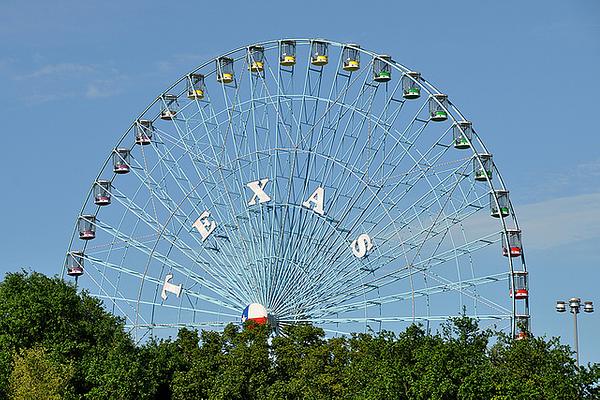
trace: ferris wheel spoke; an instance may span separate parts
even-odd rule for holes
[[[364,100],[368,106],[365,110],[366,114],[371,111],[373,100],[380,86],[372,85],[368,81],[370,75],[366,74],[360,90],[359,91],[359,96],[356,96],[354,101],[348,104],[352,112],[358,109],[362,109],[359,103],[365,93],[370,93]],[[403,105],[404,101],[393,98],[399,85],[397,84],[383,106],[379,115],[368,118],[365,114],[361,120],[361,127],[368,120],[372,119],[382,126],[384,132],[387,132],[391,127],[389,121],[385,121],[381,123],[383,114],[387,114],[389,106],[393,103],[398,105],[397,109],[393,114],[397,116]],[[342,143],[338,140],[336,141],[335,133],[337,133],[337,127],[341,121],[341,117],[345,114],[341,106],[338,115],[338,119],[335,125],[335,129],[330,129],[335,135],[329,135],[330,139],[329,150],[325,153],[332,154],[332,147],[334,143],[339,144],[333,157],[336,158]],[[333,100],[331,95],[327,101],[333,105],[337,105],[339,97]],[[369,136],[363,150],[369,150],[369,144],[371,132],[369,130]],[[348,119],[345,129],[342,132],[342,136],[344,136],[352,119]],[[349,85],[343,93],[344,99]],[[368,70],[372,63],[365,69]],[[324,118],[327,112],[323,113]],[[324,171],[328,171],[326,167]],[[320,139],[323,137],[320,134]]]
[[[363,120],[362,124],[364,124],[364,120],[365,120],[367,115],[368,109],[366,113],[365,111],[363,114]],[[337,199],[337,196],[335,196],[335,191],[333,196],[335,202],[335,199]],[[355,198],[359,196],[354,195],[356,196],[348,196],[351,198]],[[350,207],[347,207],[348,209],[351,208],[351,204]],[[352,110],[355,112],[356,112],[356,110]],[[363,149],[362,151],[364,151],[364,146]],[[334,191],[336,190],[334,187]]]
[[[264,86],[266,89],[268,95],[268,88],[266,84]],[[346,91],[342,92],[343,93],[339,95],[341,96],[347,91],[347,87],[346,86]],[[311,128],[311,133],[312,131],[316,125]],[[280,91],[280,87],[278,85],[278,92]],[[260,80],[264,83],[264,79]],[[282,279],[283,280],[276,280],[279,281],[286,281]],[[280,117],[278,114],[278,119],[280,119]],[[330,106],[329,108],[331,108]],[[312,133],[311,134],[312,136]],[[289,269],[288,270],[289,272]]]
[[[349,88],[353,82],[350,82],[349,76],[346,84],[337,96],[333,100],[333,86],[329,98],[321,102],[326,103],[326,108],[322,113],[319,119],[321,126],[316,143],[310,147],[315,147],[315,150],[309,154],[308,159],[317,157],[317,148],[326,131],[332,133],[330,143],[334,143],[334,136],[337,131],[343,115],[343,108],[339,107],[335,120],[327,126],[325,124],[325,118],[329,115],[331,110],[338,104],[339,100],[345,98]],[[328,182],[328,176],[324,176],[326,171],[329,173],[334,170],[335,163],[331,162],[331,157],[323,157],[325,163],[321,170],[321,178],[316,178],[315,181]],[[314,224],[311,229],[309,235],[320,236],[324,228],[328,224]],[[367,93],[373,97],[375,90],[367,91],[367,87],[374,88],[367,83],[368,73],[365,77],[360,90],[361,95]],[[329,184],[325,184],[326,188],[334,190],[334,194],[331,198],[335,199],[335,181]],[[308,172],[308,175],[313,176],[317,175],[315,169],[316,162],[313,160],[311,167],[312,172]],[[359,102],[362,97],[357,95],[352,105]],[[297,248],[296,251],[301,254],[311,254],[304,252],[302,248]],[[355,82],[361,76],[356,75]],[[306,227],[301,228],[305,231]],[[322,157],[320,153],[318,156]]]
[[[452,196],[449,196],[448,202],[450,206],[450,210],[444,217],[448,228],[445,234],[441,235],[437,248],[441,247],[443,241],[445,236],[448,236],[451,242],[451,247],[456,248],[457,246],[455,241],[453,232],[449,229],[452,228],[452,222],[465,216],[456,216],[462,209],[466,208],[469,201],[469,194],[475,190],[475,181],[472,180],[467,193],[463,190],[463,185],[457,184],[457,190],[453,190],[453,192],[458,191],[460,194],[455,201]],[[462,272],[457,259],[456,261],[456,271],[459,281],[462,280]],[[462,236],[462,241],[467,242],[462,223],[460,225]],[[463,296],[463,292],[460,290],[460,303],[461,307],[464,307]],[[469,175],[463,172],[456,175],[465,177]],[[475,272],[471,270],[473,277]],[[459,203],[457,207],[457,202]]]
[[[438,195],[447,196],[467,175],[459,170],[455,170],[452,174],[446,174],[434,185],[426,192],[418,198],[411,204],[402,204],[404,211],[400,212],[396,217],[390,217],[390,221],[386,224],[381,224],[382,219],[378,220],[376,225],[380,227],[379,230],[374,232],[375,237],[379,237],[381,242],[385,243],[392,238],[389,234],[384,234],[395,226],[394,231],[400,231],[405,228],[409,228],[413,222],[420,220],[420,216],[430,210],[432,206],[438,203]],[[455,223],[460,222],[473,213],[479,211],[482,207],[464,207],[470,210],[470,211],[461,215],[460,210],[456,210],[455,214],[446,217],[444,220],[450,219]],[[388,204],[401,204],[400,200],[406,195],[406,191],[399,198],[393,199],[381,199],[379,203]],[[467,205],[467,201],[463,196],[463,205]],[[365,217],[371,218],[371,213]],[[391,207],[390,212],[395,208]],[[424,225],[420,221],[420,225]]]
[[[115,237],[113,237],[109,245],[106,257],[106,260],[112,259],[113,254],[122,249],[122,254],[119,260],[122,266],[130,252],[130,245],[126,242],[124,242]],[[121,295],[119,290],[122,274],[118,272],[115,286],[107,279],[105,279],[107,269],[105,266],[103,271],[101,281],[98,285],[104,292],[104,283],[105,281],[114,288],[114,296]],[[140,220],[138,218],[133,225],[131,236],[134,235],[142,225]],[[127,213],[123,213],[117,225],[119,231],[124,224],[126,219]],[[143,237],[139,237],[138,240],[148,240],[156,237],[153,235],[144,235]],[[141,186],[135,191],[134,197],[138,194]],[[152,200],[148,198],[145,205],[146,207]]]
[[[203,323],[195,322],[189,322],[167,323],[151,323],[143,324],[125,325],[126,328],[133,329],[146,329],[150,330],[163,329],[178,329],[185,328],[189,329],[218,328],[224,328],[231,322],[213,321],[201,322]]]
[[[283,204],[290,204],[291,197],[294,194],[293,185],[294,174],[299,172],[296,170],[297,164],[297,151],[293,151],[290,157],[287,183],[283,187],[283,192],[285,196],[283,200]],[[306,122],[303,118],[306,102],[302,96],[298,113],[298,119],[296,123],[296,131],[295,136],[290,145],[297,149],[300,145],[302,124]],[[272,246],[274,252],[280,255],[281,259],[286,259],[286,246],[284,243],[286,235],[281,233],[278,237],[274,237],[273,240],[279,242]],[[286,226],[294,226],[295,213],[285,213],[279,220],[278,232],[285,232]],[[307,64],[306,71],[303,82],[303,87],[302,91],[304,96],[308,94],[311,90],[310,86],[310,78],[311,68],[308,59]],[[285,266],[277,270],[274,276],[275,285],[279,285],[281,282],[287,280],[283,277],[287,273],[284,271],[290,268]],[[278,293],[276,287],[272,289],[274,293]],[[294,107],[292,102],[289,107]],[[280,189],[278,183],[276,189]],[[275,217],[273,221],[275,224]],[[277,300],[271,300],[274,302]]]
[[[233,211],[229,217],[221,213],[221,207],[210,208],[209,205],[206,205],[211,211],[216,213],[220,221],[233,221],[236,223],[223,223],[221,225],[225,231],[228,238],[236,238],[234,231],[239,229],[239,224],[235,222],[238,216]],[[194,163],[194,168],[204,187],[208,198],[210,198],[212,206],[218,202],[212,197],[211,192],[215,189],[219,187],[215,179],[207,179],[216,173],[214,171],[222,168],[217,166],[210,175],[203,175]],[[235,246],[230,246],[232,251],[237,255],[235,260],[244,260],[243,256],[244,252]],[[202,200],[201,196],[195,196],[195,198],[198,202]],[[211,187],[207,187],[207,182],[211,182]],[[203,159],[202,155],[200,153],[198,158]],[[223,195],[222,191],[220,196]]]
[[[262,74],[258,74],[258,76],[252,78],[253,86],[251,91],[253,130],[254,145],[253,151],[255,155],[254,160],[254,167],[257,174],[260,169],[260,155],[262,136],[269,133],[269,128],[258,125],[270,120],[268,119],[269,103],[274,110],[276,117],[275,125],[279,126],[281,119],[278,109],[266,100],[265,96],[271,97],[268,87]],[[259,234],[260,247],[258,259],[268,257],[272,260],[273,251],[273,245],[271,241],[272,235],[268,235],[272,231],[272,227],[267,226],[259,221],[266,221],[269,215],[274,222],[275,210],[274,206],[268,207],[259,207],[259,219],[249,219],[255,221],[252,225],[253,230]],[[270,304],[271,300],[273,283],[274,267],[277,263],[277,261],[266,262],[262,269],[257,265],[262,284],[264,288],[261,300],[262,304]],[[262,103],[262,114],[258,120],[255,102]],[[255,99],[255,92],[259,85],[265,93],[259,93],[261,96],[261,100]],[[262,129],[263,135],[260,135],[257,129],[257,125]],[[258,176],[250,177],[250,181],[254,181]],[[272,72],[270,68],[267,63],[267,70]],[[271,162],[270,169],[276,164]],[[271,176],[276,177],[276,172]],[[288,136],[291,132],[287,132]]]
[[[367,208],[369,207],[364,207]]]
[[[485,296],[478,294],[476,290],[481,284],[490,283],[494,283],[502,281],[507,281],[509,277],[508,273],[503,273],[495,275],[487,275],[473,278],[469,280],[464,280],[452,281],[432,272],[426,268],[416,265],[413,269],[405,271],[404,276],[407,277],[412,274],[421,273],[431,278],[441,288],[452,288],[458,293],[474,300],[486,306],[491,310],[495,310],[501,312],[509,312],[510,310]],[[422,295],[429,296],[433,294],[445,293],[445,291],[439,291],[436,287],[426,286],[427,287],[412,290],[406,293],[409,299],[414,299]],[[384,304],[379,302],[380,296],[374,304]],[[436,293],[427,293],[433,289]]]
[[[424,240],[426,240],[428,236],[434,233],[435,225],[439,222],[439,226],[446,225],[446,229],[442,229],[442,233],[435,250],[436,251],[438,250],[444,239],[450,231],[450,229],[457,219],[458,218],[449,219],[445,210],[448,203],[452,205],[452,195],[460,185],[460,181],[463,180],[466,175],[465,173],[460,173],[455,175],[456,184],[454,182],[447,192],[445,199],[440,198],[436,199],[439,206],[439,211],[435,213],[430,212],[430,219],[433,218],[434,222],[431,229],[428,232]],[[457,247],[451,234],[449,235],[453,249]],[[413,259],[420,256],[422,244],[417,251]]]
[[[233,127],[235,120],[234,115],[241,120],[241,111],[235,109],[235,105],[239,102],[239,90],[242,86],[241,78],[240,81],[236,81],[236,87],[234,101],[229,100],[226,90],[225,85],[222,85],[223,97],[225,104],[225,108],[227,111],[227,118],[223,142],[224,149],[228,136],[233,142],[232,150],[236,150],[232,160],[227,162],[238,165],[236,171],[241,170],[240,157],[237,140],[236,133]],[[244,224],[239,224],[237,220],[240,215],[232,214],[232,220],[237,230],[243,234],[240,241],[243,247],[243,255],[246,259],[248,254],[253,254],[254,250],[246,245],[247,238],[251,238],[251,233]],[[228,201],[230,210],[234,210],[233,202],[231,198],[231,191],[227,189],[228,182],[223,173],[223,167],[219,166],[218,170],[220,174],[220,186],[223,186],[225,190],[223,190],[224,198]],[[245,183],[234,172],[230,176],[237,178],[236,191],[244,187]],[[256,271],[251,269],[246,269],[246,275],[252,275],[251,282],[257,282],[256,275]],[[247,290],[248,295],[253,296],[256,290]],[[221,163],[223,162],[224,152],[222,152]],[[246,265],[250,264],[249,260],[245,260]],[[212,115],[217,115],[213,111]]]
[[[253,177],[244,177],[244,173],[247,168],[258,161],[250,157],[250,136],[254,137],[256,145],[258,134],[257,129],[255,92],[259,83],[254,74],[249,72],[250,96],[249,110],[245,113],[238,112],[235,118],[233,112],[240,102],[239,97],[239,91],[236,91],[236,96],[230,101],[226,100],[226,106],[229,111],[228,127],[232,141],[234,153],[232,162],[236,165],[235,182],[238,188],[244,188],[249,181],[257,178]],[[265,252],[265,246],[262,225],[257,223],[256,219],[252,217],[253,213],[264,215],[262,210],[252,210],[246,206],[245,212],[248,223],[244,225],[244,237],[254,242],[255,246],[246,246],[245,252],[250,255],[249,259],[258,260]],[[249,262],[252,281],[258,283],[257,289],[250,295],[262,303],[266,303],[267,293],[265,269],[257,263]],[[252,121],[252,135],[248,134],[247,128],[250,121]],[[223,186],[227,186],[227,181],[222,179]],[[237,118],[238,126],[234,126]],[[245,142],[246,152],[243,148]]]
[[[430,271],[433,267],[444,264],[456,260],[461,257],[465,257],[481,249],[497,242],[498,238],[498,234],[492,234],[487,236],[450,250],[424,258],[413,264],[398,268],[379,277],[357,284],[355,280],[349,279],[353,276],[345,276],[346,281],[353,284],[338,291],[339,295],[328,300],[333,303],[342,303],[354,298],[363,296],[377,289],[385,287],[407,278],[418,273],[424,273],[431,277],[436,281],[445,284],[452,284],[453,282],[438,275],[434,274]],[[464,292],[470,292],[469,287],[461,291]],[[468,297],[478,296],[474,293]],[[342,277],[339,281],[343,281]]]
[[[459,189],[460,192],[463,196],[464,201],[462,205],[466,205],[467,201],[468,201],[466,196],[465,196],[461,186],[459,185],[457,186],[461,189]],[[456,217],[450,216],[445,215],[443,220],[447,225],[451,225],[448,223],[448,219],[451,218],[456,221]],[[454,201],[450,195],[448,199],[451,206],[456,211],[457,209]],[[458,175],[467,176],[467,174],[465,173],[457,173],[459,172],[455,173]],[[444,209],[442,206],[439,212],[444,213]],[[439,174],[435,172],[435,174],[439,179]],[[471,186],[471,190],[472,190],[474,186],[472,184]],[[430,166],[434,163],[430,162],[429,164]],[[452,243],[453,247],[455,247],[455,243]],[[451,237],[452,242],[455,240]],[[466,240],[466,237],[463,238]],[[439,180],[442,181],[442,179]]]
[[[268,100],[270,96],[264,82],[263,73],[249,73],[249,90],[250,96],[248,109],[240,112],[237,118],[237,126],[233,128],[237,133],[238,143],[234,146],[236,150],[234,161],[237,165],[237,181],[239,187],[244,187],[250,182],[259,182],[260,164],[265,157],[261,152],[261,144],[266,140],[265,136],[269,130]],[[251,264],[253,280],[260,282],[260,288],[259,299],[262,304],[266,304],[268,295],[267,291],[269,278],[269,264],[258,262],[268,251],[269,246],[264,237],[268,235],[260,221],[264,221],[270,207],[249,206],[251,204],[244,204],[241,209],[245,211],[247,223],[250,229],[246,231],[246,237],[252,240],[255,245],[250,247],[248,251],[256,262]],[[236,97],[228,108],[242,110],[243,106]]]
[[[227,276],[231,277],[230,273],[231,268],[227,268],[228,263],[221,257],[215,259],[213,253],[209,253],[205,258],[182,241],[182,236],[169,231],[167,227],[162,224],[155,218],[146,213],[143,208],[137,205],[124,194],[117,191],[116,199],[127,209],[137,216],[140,220],[144,222],[160,236],[164,237],[168,242],[175,246],[195,264],[200,266],[215,282],[223,282],[223,278]],[[143,184],[148,185],[148,181],[152,184],[153,190],[160,192],[157,198],[169,212],[173,220],[179,222],[180,229],[189,234],[189,228],[186,230],[186,222],[189,218],[180,212],[174,202],[168,194],[160,189],[160,185],[151,177],[145,179],[138,175]],[[199,247],[201,244],[200,240],[194,237],[195,242]],[[214,265],[214,268],[206,268],[207,265]],[[215,269],[220,273],[215,276]],[[235,257],[230,257],[230,260],[235,260]],[[186,191],[181,187],[182,192]],[[195,209],[193,203],[191,203],[193,208]],[[200,212],[196,211],[199,216]]]
[[[182,195],[187,201],[192,208],[194,214],[198,216],[203,212],[198,209],[192,198],[199,202],[203,201],[203,197],[198,194],[196,189],[179,164],[166,149],[161,155],[161,159],[169,161],[167,168],[176,181],[181,191]],[[236,262],[240,270],[243,268],[241,263],[243,259],[242,253],[234,246],[227,245],[227,240],[220,245],[222,251],[217,252],[217,259],[211,258],[220,265],[225,266],[220,271],[227,276],[231,268],[224,265],[231,264],[222,258],[230,253],[234,257],[229,257],[230,261]],[[223,219],[219,208],[210,207],[216,203],[207,187],[206,197],[210,199],[210,204],[205,204],[206,209],[213,211]],[[173,213],[174,218],[177,219],[183,228],[187,218],[177,215],[176,210]],[[206,182],[210,176],[203,176],[195,165],[194,168],[201,182]],[[228,238],[235,237],[228,224],[224,224],[224,229]],[[202,244],[199,238],[194,237],[196,244],[200,246]],[[187,188],[183,188],[180,184],[180,180],[186,183]],[[234,275],[229,275],[229,279],[234,279]],[[227,248],[227,253],[224,249]]]
[[[178,169],[175,174],[172,173],[173,169],[172,167],[168,166],[167,167],[175,177],[177,179],[181,179],[181,171],[176,160],[171,160],[170,164],[175,165]],[[206,186],[206,177],[201,174],[198,169],[196,164],[193,162],[194,168],[202,183]],[[235,259],[239,260],[243,259],[242,253],[236,249],[238,248],[229,249],[238,254]],[[229,224],[224,224],[225,229],[227,232],[227,238],[235,237],[232,233],[228,228]],[[160,160],[168,159],[168,152],[164,152],[160,156]],[[208,193],[208,197],[210,197],[211,188],[206,187],[206,192]],[[180,129],[176,127],[179,133],[180,137],[184,137]],[[196,200],[201,201],[201,196],[193,196]],[[217,208],[217,210],[212,209],[212,211],[216,211],[220,216],[220,208]],[[188,182],[188,186],[192,187],[189,183],[189,177],[184,179]],[[189,199],[190,195],[184,193],[185,196]],[[215,204],[215,200],[211,200],[211,203]],[[216,182],[212,187],[217,187]],[[194,205],[192,202],[192,208]],[[209,132],[208,129],[205,131]],[[233,219],[235,219],[235,214]],[[240,264],[240,269],[242,268]],[[185,190],[182,191],[185,192]],[[220,219],[223,220],[223,218]]]
[[[135,248],[142,253],[158,262],[167,266],[192,279],[223,298],[231,300],[235,299],[235,292],[229,288],[226,292],[218,286],[219,280],[214,283],[204,278],[187,268],[177,263],[172,259],[166,256],[152,248],[125,234],[108,225],[99,222],[97,226],[102,230],[111,235]],[[141,272],[132,270],[121,265],[120,270],[137,277],[142,276],[148,276],[146,272]],[[158,278],[149,278],[142,281],[158,282],[159,286],[163,284]],[[199,295],[204,300],[209,299],[209,296]],[[115,265],[106,263],[105,266],[112,268]],[[100,259],[95,259],[89,258],[95,262],[99,262]]]
[[[403,228],[408,228],[417,223],[422,229],[405,240],[412,241],[419,237],[430,230],[435,232],[435,226],[446,223],[449,219],[454,224],[459,223],[475,213],[481,210],[481,206],[471,206],[471,201],[467,200],[462,204],[464,207],[456,210],[435,224],[424,224],[421,218],[424,214],[429,213],[432,207],[439,203],[438,192],[444,196],[451,193],[453,189],[465,178],[463,173],[451,174],[441,180],[427,192],[411,204],[404,206],[405,211],[399,213],[397,217],[387,224],[381,226],[380,230],[375,232],[375,237],[379,237],[384,244],[393,238],[389,235],[385,235],[385,232],[391,230],[393,222],[397,222]]]
[[[459,185],[462,179],[464,179],[464,174],[456,174],[454,182],[450,179],[450,187],[446,190],[443,198],[437,197],[434,202],[439,205],[439,211],[433,212],[427,208],[429,216],[428,219],[432,219],[433,223],[428,228],[424,229],[424,237],[418,241],[418,245],[410,263],[411,264],[419,257],[424,244],[430,237],[432,238],[439,235],[440,239],[434,251],[437,251],[442,242],[453,225],[460,222],[459,218],[455,217],[449,219],[449,218],[445,211],[447,204],[451,202],[452,194]],[[451,236],[452,247],[457,248]],[[423,222],[419,220],[420,225],[423,226]],[[436,232],[436,226],[440,226],[439,227]]]
[[[427,268],[421,267],[417,264],[409,269],[406,269],[403,274],[396,273],[393,280],[389,280],[384,284],[390,284],[415,274],[420,273],[441,285],[445,285],[449,286],[458,284],[460,285],[462,281],[454,282],[437,274],[433,273]],[[476,290],[477,286],[475,285],[465,286],[456,291],[462,296],[469,297],[477,302],[486,306],[490,309],[496,310],[502,312],[508,311],[507,308],[500,305],[496,302],[480,294]],[[369,293],[376,289],[384,286],[377,286],[371,283],[365,285]],[[424,289],[415,289],[409,292],[415,294],[414,300],[417,296],[416,294]],[[472,278],[474,279],[487,279],[487,275],[482,277]],[[364,295],[363,292],[357,291],[359,296]],[[439,257],[436,257],[436,263],[439,263]],[[351,296],[346,296],[346,300],[351,299]],[[337,302],[341,302],[345,300],[336,299]],[[507,279],[508,279],[508,274],[504,273]]]
[[[496,243],[499,241],[497,233],[493,233],[478,239],[469,242],[454,249],[447,250],[422,259],[411,265],[406,265],[388,272],[370,281],[369,285],[381,287],[391,284],[404,277],[406,273],[411,274],[417,272],[411,269],[426,269],[453,261],[460,257],[466,256],[486,247]]]
[[[434,286],[416,289],[414,293],[411,291],[385,296],[381,296],[375,299],[371,299],[344,304],[333,307],[329,307],[320,314],[315,314],[314,317],[320,317],[342,313],[372,308],[391,303],[400,303],[404,301],[410,300],[414,297],[418,297],[431,296],[437,294],[442,294],[451,291],[462,291],[468,288],[472,288],[478,286],[492,283],[496,283],[500,281],[508,281],[508,273],[497,274],[460,281],[446,283]],[[501,308],[502,311],[506,313],[511,312],[505,308]]]
[[[109,300],[115,302],[119,302],[132,304],[136,304],[140,303],[145,305],[149,305],[155,307],[162,307],[162,308],[179,310],[188,311],[201,314],[214,315],[232,318],[233,319],[237,319],[238,315],[231,314],[193,308],[177,305],[168,304],[157,302],[148,301],[129,298],[124,297],[120,297],[101,295],[96,295],[96,297],[103,299]],[[147,323],[147,321],[143,321],[143,323]]]
[[[329,98],[323,98],[311,96],[316,103],[322,103],[325,108],[322,112],[319,117],[315,113],[315,120],[310,129],[310,135],[313,136],[315,128],[320,125],[319,132],[316,141],[310,140],[307,155],[306,170],[308,176],[316,176],[314,169],[316,164],[314,161],[318,153],[318,146],[322,138],[328,132],[333,133],[329,135],[333,138],[342,117],[343,108],[339,106],[335,121],[327,126],[325,125],[327,117],[331,114],[331,110],[340,105],[340,100],[344,98],[352,84],[360,78],[358,74],[353,81],[347,80],[345,85],[339,92],[335,98],[333,98],[333,84]],[[360,90],[361,96],[357,96],[351,105],[352,106],[360,101],[362,95],[368,93],[368,97],[374,95],[376,87],[369,84],[367,80],[368,74],[364,79]],[[328,165],[329,159],[325,159],[326,163],[321,169],[323,171],[331,171]],[[308,194],[305,187],[303,197]],[[323,184],[327,180],[324,178],[320,180]],[[312,178],[317,182],[320,178]],[[370,90],[365,89],[370,87]]]
[[[277,68],[278,74],[274,73],[269,62],[265,63],[266,69],[266,74],[259,76],[258,80],[262,83],[265,97],[261,99],[266,104],[270,104],[275,116],[276,120],[274,124],[275,130],[274,139],[275,137],[275,148],[277,148],[279,141],[290,143],[294,142],[292,134],[292,127],[299,123],[292,111],[291,101],[288,101],[289,90],[294,89],[290,86],[293,83],[294,69],[289,70],[285,70],[289,77],[288,90],[286,90],[283,78],[282,68]],[[267,84],[268,74],[271,78],[271,81],[275,83],[276,87],[274,95]],[[286,101],[282,104],[282,99]],[[287,105],[284,109],[283,104]],[[286,115],[288,119],[286,122]]]
[[[276,129],[274,138],[275,142],[273,146],[276,149],[280,147],[280,143],[295,143],[292,134],[293,126],[301,126],[293,111],[293,103],[292,98],[288,99],[282,80],[282,69],[278,68],[278,75],[276,79],[272,70],[267,63],[267,70],[274,79],[272,80],[276,83],[277,93],[276,102],[265,101],[266,105],[270,104],[273,109],[276,120],[274,124]],[[277,223],[277,207],[270,207],[270,217],[272,222],[268,231],[269,237],[266,244],[265,254],[273,261],[269,264],[265,275],[267,288],[266,303],[272,305],[276,309],[274,297],[277,295],[282,277],[287,274],[285,265],[280,265],[280,258],[276,257],[277,251],[277,236],[275,232],[275,228]],[[279,170],[284,171],[284,168],[280,168],[279,159],[269,162],[272,173],[271,176],[275,179],[273,185],[275,193],[280,189],[276,179],[279,175]],[[270,96],[270,92],[263,75],[262,83],[266,94]],[[294,67],[287,72],[291,78],[294,73]],[[281,218],[280,226],[284,226],[285,218]],[[259,151],[259,145],[257,142],[256,147],[258,157]],[[286,107],[284,107],[281,100],[283,97],[285,101]],[[293,85],[293,79],[290,79],[289,87]],[[268,111],[265,105],[265,113]],[[290,180],[292,175],[290,171]]]
[[[322,102],[324,109],[316,121],[315,128],[319,123],[320,127],[316,140],[310,142],[310,148],[317,150],[326,137],[330,138],[329,144],[330,150],[333,145],[336,131],[341,119],[344,115],[344,108],[340,106],[346,103],[346,98],[350,90],[356,82],[361,81],[361,77],[363,77],[361,86],[359,90],[359,93],[349,105],[354,106],[363,100],[363,95],[367,93],[366,101],[370,103],[370,96],[374,95],[377,87],[369,83],[369,76],[368,71],[371,63],[366,68],[353,75],[349,74],[347,75],[337,71],[331,85],[329,96],[327,98],[315,97],[316,102]],[[326,120],[331,117],[331,111],[333,110],[335,116],[333,122]],[[336,90],[338,84],[338,80],[341,80],[340,88]],[[327,165],[322,169],[327,170]],[[341,58],[338,63],[341,64]]]
[[[284,323],[309,323],[318,325],[335,324],[343,323],[347,324],[352,323],[358,323],[365,324],[370,322],[373,323],[385,323],[402,322],[413,323],[433,321],[438,321],[440,322],[447,321],[452,318],[456,318],[467,317],[479,320],[497,320],[495,321],[506,320],[512,318],[512,314],[494,314],[484,315],[457,314],[449,316],[447,315],[423,316],[399,316],[362,318],[360,317],[336,318],[305,318],[299,314],[298,318],[293,318],[281,320]]]
[[[90,278],[94,284],[99,289],[99,293],[95,293],[94,296],[97,297],[105,296],[105,298],[111,302],[112,306],[117,308],[120,313],[125,319],[126,323],[129,319],[129,321],[133,322],[133,320],[127,312],[123,309],[119,303],[113,300],[113,297],[122,295],[121,291],[118,289],[118,285],[109,284],[114,290],[114,294],[110,295],[103,285],[96,280],[93,273],[91,273]],[[135,308],[128,304],[128,306],[132,312],[135,312]],[[92,267],[96,268],[97,271],[100,272],[96,267],[97,266],[92,262]],[[105,274],[101,274],[103,279]],[[104,295],[99,294],[104,292]]]
[[[129,268],[100,259],[92,257],[86,256],[86,260],[88,260],[94,264],[100,265],[116,272],[123,273],[140,280],[154,285],[157,289],[162,288],[164,281],[162,280]],[[233,304],[223,299],[232,300],[230,297],[224,297],[221,299],[214,298],[210,296],[186,289],[185,293],[189,296],[196,297],[201,300],[222,307],[235,311],[239,310],[240,304]],[[193,275],[188,278],[193,279]]]
[[[301,222],[297,224],[298,228],[298,232],[309,230],[309,235],[314,234],[316,226],[325,226],[322,224],[318,224],[313,220],[312,228],[306,225],[311,221],[306,215],[301,213],[299,216]],[[303,242],[297,241],[296,246],[291,248],[292,243],[288,243],[287,251],[291,251],[292,258],[297,257],[293,255],[298,253],[302,259],[307,255],[314,253],[315,252],[307,251],[306,246],[301,246]],[[326,99],[321,101],[327,107],[322,116],[319,117],[318,121],[323,121],[325,117],[337,102],[338,98],[333,101]],[[307,159],[307,175],[311,176],[308,171],[311,155],[309,151]],[[304,188],[303,197],[306,197],[307,193],[307,186],[305,183]],[[349,86],[346,86],[339,96],[343,96]],[[311,125],[311,135],[312,137],[312,132],[317,125],[315,124]],[[366,78],[363,84],[363,88],[367,85]],[[362,94],[368,91],[361,89]],[[358,102],[360,98],[356,97],[355,101]],[[317,96],[316,101],[322,100]],[[323,125],[321,125],[321,133],[323,130]],[[317,237],[320,232],[316,232]],[[315,120],[317,117],[316,112],[315,114]],[[312,148],[312,139],[310,142]],[[311,242],[304,242],[307,244]]]

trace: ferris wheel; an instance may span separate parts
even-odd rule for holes
[[[262,42],[230,51],[195,68],[161,93],[132,123],[115,145],[92,185],[79,215],[62,270],[124,320],[140,339],[149,334],[172,334],[179,328],[217,329],[249,319],[270,324],[278,333],[288,324],[313,323],[332,335],[361,331],[398,330],[414,322],[430,327],[463,313],[512,332],[517,338],[525,337],[530,325],[528,280],[521,235],[507,189],[486,147],[472,124],[447,97],[422,76],[388,56],[363,49],[358,44],[344,44],[322,39],[290,39]]]

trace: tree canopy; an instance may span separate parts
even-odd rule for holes
[[[399,333],[355,334],[349,337],[328,338],[322,329],[308,325],[294,325],[285,330],[284,335],[272,336],[267,326],[228,326],[221,332],[181,329],[176,338],[160,340],[152,339],[138,346],[126,332],[123,321],[106,311],[101,302],[58,278],[50,278],[38,273],[8,273],[0,286],[0,398],[25,399],[286,399],[558,399],[600,399],[600,366],[596,364],[578,368],[568,347],[557,340],[531,336],[523,340],[514,340],[499,332],[481,330],[474,319],[457,318],[437,333],[428,333],[420,326],[414,325]]]

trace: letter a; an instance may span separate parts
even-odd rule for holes
[[[270,201],[272,199],[263,191],[269,179],[265,178],[258,181],[253,181],[246,184],[246,186],[250,188],[253,192],[253,196],[248,203],[248,205],[253,205],[257,204],[256,200],[258,197],[258,204],[262,203]]]
[[[211,221],[207,218],[211,215],[208,211],[204,211],[200,216],[194,223],[192,226],[196,228],[200,234],[203,242],[208,238],[208,237],[214,230],[216,227],[216,221]]]
[[[320,185],[306,201],[301,204],[307,208],[311,208],[311,203],[314,203],[313,211],[321,215],[324,215],[324,189]]]
[[[350,246],[354,255],[358,258],[363,258],[367,253],[373,246],[371,239],[368,234],[361,234],[358,239],[354,240]]]

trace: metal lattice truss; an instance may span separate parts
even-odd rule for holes
[[[281,41],[260,43],[265,52],[262,68],[253,70],[247,47],[224,54],[233,60],[232,82],[217,82],[220,71],[214,59],[192,71],[204,75],[203,95],[188,98],[190,75],[186,75],[156,99],[137,120],[152,120],[152,139],[150,145],[135,145],[135,121],[116,146],[130,149],[130,174],[114,175],[109,157],[97,179],[112,180],[112,204],[101,207],[94,204],[93,187],[81,213],[95,215],[96,240],[81,242],[76,229],[68,251],[83,250],[85,272],[78,283],[100,298],[131,327],[146,330],[187,326],[216,329],[230,322],[239,322],[241,310],[251,303],[262,303],[279,325],[310,321],[332,332],[396,329],[413,322],[428,324],[465,313],[514,329],[515,316],[528,314],[509,294],[509,281],[514,269],[525,270],[524,259],[502,258],[499,241],[508,227],[518,227],[513,211],[505,218],[490,218],[489,193],[505,187],[494,166],[493,178],[481,183],[472,179],[479,155],[488,153],[475,131],[466,150],[455,149],[451,128],[465,117],[450,103],[442,105],[449,118],[439,123],[432,120],[428,106],[437,90],[423,79],[415,80],[422,96],[410,100],[403,97],[402,79],[410,70],[390,59],[385,60],[392,74],[388,82],[373,81],[374,65],[379,55],[360,49],[360,69],[351,72],[344,70],[343,44],[322,40],[328,47],[328,65],[316,66],[310,63],[311,40],[296,39],[296,65],[280,66]],[[167,110],[173,111],[170,119],[159,118]]]

